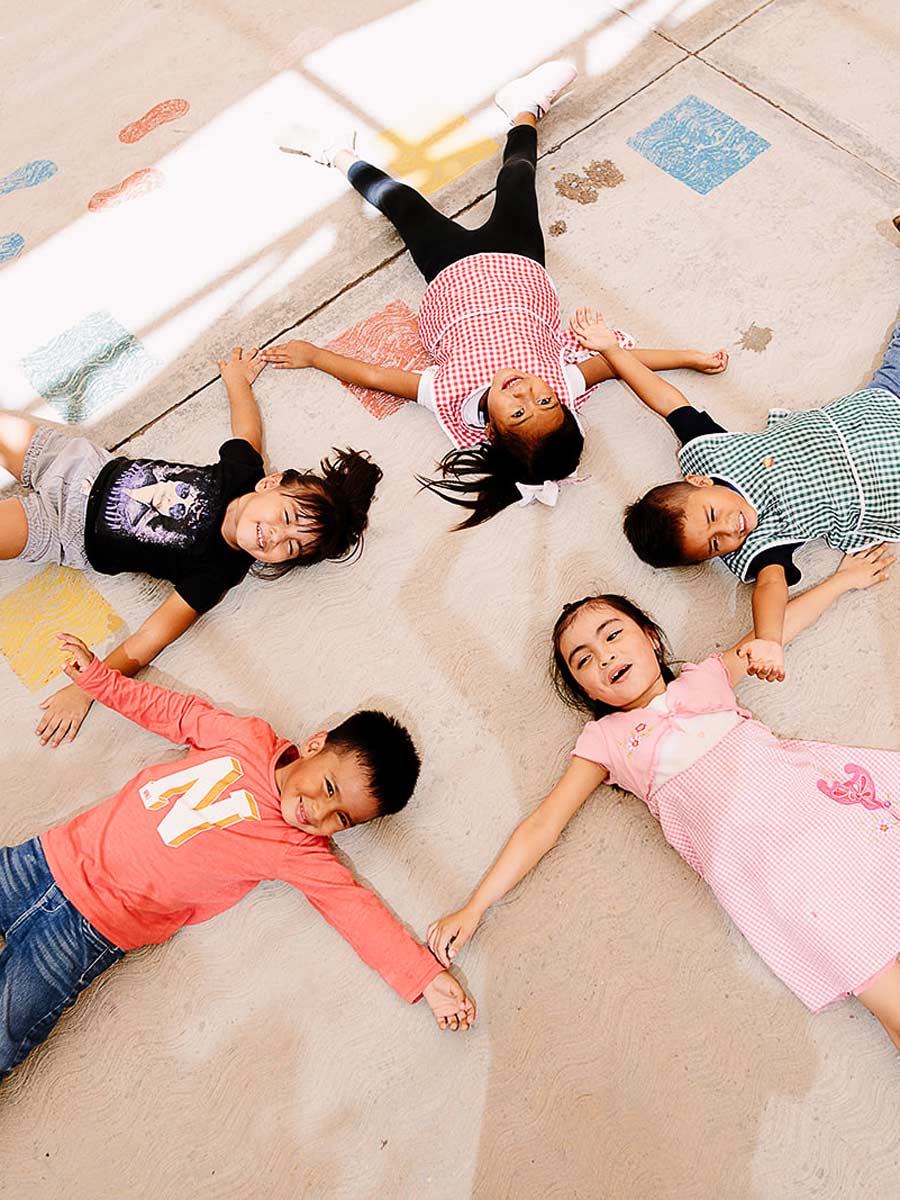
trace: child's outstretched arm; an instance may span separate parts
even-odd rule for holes
[[[61,632],[57,636],[61,646],[71,657],[63,669],[79,690],[83,689],[89,698],[99,700],[102,704],[144,728],[175,743],[205,749],[223,744],[232,723],[244,728],[249,720],[217,708],[199,697],[174,691],[145,681],[134,680],[101,662],[78,637]]]
[[[885,582],[889,577],[889,570],[897,558],[888,552],[886,546],[882,544],[853,555],[846,555],[833,575],[788,602],[785,609],[783,628],[783,643],[787,644],[816,621],[839,597],[849,591],[864,589]],[[748,649],[753,643],[756,633],[749,633],[734,646],[724,652],[722,658],[734,685],[748,673]]]
[[[172,643],[196,621],[199,613],[185,602],[179,594],[173,592],[143,623],[137,630],[112,650],[105,658],[105,665],[125,676],[131,676],[150,663],[164,648]],[[72,742],[77,734],[93,702],[92,697],[74,683],[61,689],[39,704],[44,711],[35,731],[42,744],[55,748],[63,741]]]
[[[279,876],[303,892],[309,901],[346,940],[365,963],[377,971],[402,999],[412,1004],[424,997],[441,1029],[468,1029],[475,1019],[475,1004],[461,984],[437,963],[428,950],[414,939],[371,890],[357,882],[348,868],[336,859],[328,843],[322,840],[320,845],[305,845],[299,853],[287,853]]]
[[[417,400],[420,373],[397,368],[385,367],[337,354],[306,341],[292,340],[269,348],[261,353],[265,362],[270,362],[278,369],[302,368],[313,367],[344,382],[388,393],[402,399]]]
[[[564,828],[591,794],[608,776],[606,768],[574,756],[562,778],[528,818],[522,821],[510,837],[494,864],[462,908],[432,923],[427,934],[428,946],[446,967],[474,932],[487,909],[504,896],[524,877],[557,842]]]
[[[770,682],[783,681],[785,676],[783,654],[785,617],[788,604],[788,586],[784,567],[776,562],[761,568],[755,581],[752,598],[754,625],[753,637],[743,646],[742,652],[747,661],[747,673]]]
[[[232,437],[244,439],[262,454],[262,420],[257,401],[252,390],[253,383],[266,364],[259,350],[255,347],[245,354],[241,346],[234,348],[229,359],[218,361],[219,370],[227,391],[230,407]]]
[[[655,374],[656,370],[671,369],[671,366],[645,365],[641,357],[648,355],[666,355],[674,352],[656,351],[634,351],[622,349],[600,313],[583,308],[578,310],[569,323],[572,330],[586,348],[597,350],[606,362],[612,375],[627,383],[642,401],[660,416],[666,417],[677,408],[689,405],[687,398],[675,387]],[[721,350],[724,360],[717,370],[724,370],[727,363],[727,354]],[[590,381],[585,374],[587,382],[599,382],[600,378]],[[589,364],[581,364],[582,371]]]
[[[707,374],[718,374],[727,369],[729,358],[727,351],[723,349],[709,353],[688,349],[638,349],[629,352],[644,366],[655,372],[682,369],[688,369]],[[618,377],[603,355],[599,354],[576,364],[583,375],[588,386]],[[588,350],[594,348],[583,342]]]

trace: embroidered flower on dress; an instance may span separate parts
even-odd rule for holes
[[[625,740],[624,745],[627,747],[626,756],[630,757],[635,750],[639,748],[641,740],[649,731],[645,722],[640,722],[629,734]]]

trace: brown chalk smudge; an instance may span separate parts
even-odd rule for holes
[[[595,202],[598,196],[596,188],[586,180],[576,174],[569,172],[556,181],[555,186],[557,193],[567,199],[575,201],[582,205]]]
[[[584,170],[584,176],[569,172],[561,176],[555,183],[556,191],[565,198],[583,204],[594,203],[598,197],[598,188],[613,188],[624,182],[625,176],[611,159],[593,160]]]
[[[559,237],[567,231],[567,223],[563,220],[557,220],[550,225],[548,231],[551,237]]]
[[[773,328],[758,326],[754,321],[748,328],[741,333],[741,338],[737,344],[743,349],[758,353],[763,352],[772,340],[773,334]]]
[[[606,159],[598,161],[594,161],[585,168],[585,173],[588,179],[599,188],[613,188],[624,182],[625,177],[612,160]]]

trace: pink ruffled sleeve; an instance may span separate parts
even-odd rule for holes
[[[587,723],[579,737],[571,755],[585,759],[605,768],[611,772],[612,757],[607,736],[602,720],[596,720]]]

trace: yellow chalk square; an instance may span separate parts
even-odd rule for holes
[[[71,632],[91,646],[101,643],[123,624],[122,619],[79,571],[54,565],[46,568],[0,599],[0,650],[26,688],[37,691],[59,674],[63,660],[55,635],[59,631]]]
[[[400,178],[424,194],[431,194],[475,165],[497,153],[499,143],[481,135],[465,117],[460,115],[449,119],[426,133],[405,134],[397,130],[385,130],[380,134],[379,161],[384,161],[390,174]]]

